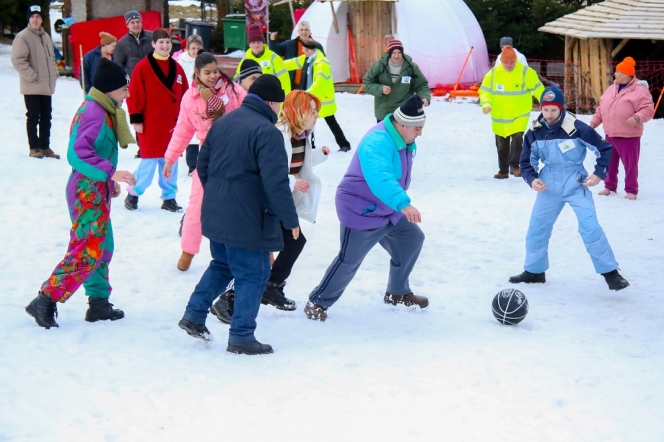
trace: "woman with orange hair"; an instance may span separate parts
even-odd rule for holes
[[[284,143],[289,163],[289,180],[297,213],[299,217],[312,223],[315,221],[322,188],[321,180],[313,173],[313,166],[325,161],[330,150],[326,145],[319,148],[314,145],[313,129],[319,117],[321,102],[316,96],[301,90],[296,90],[289,93],[283,104],[277,125],[284,137]],[[306,240],[301,230],[298,239],[294,239],[292,233],[281,225],[284,242],[284,247],[272,264],[271,273],[261,303],[271,305],[281,310],[291,311],[296,309],[296,303],[285,296],[283,289],[295,263],[304,247]],[[234,290],[230,288],[220,296],[211,308],[211,312],[222,322],[230,323],[234,309]]]

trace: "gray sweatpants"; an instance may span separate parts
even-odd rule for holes
[[[309,297],[310,301],[321,306],[328,308],[334,304],[341,296],[348,285],[352,280],[364,259],[371,249],[378,243],[388,252],[391,258],[387,291],[394,295],[404,295],[411,292],[409,285],[409,277],[419,256],[424,240],[424,234],[417,224],[411,223],[404,216],[395,224],[389,224],[381,228],[363,231],[351,229],[341,226],[340,233],[340,239],[341,245],[340,252],[328,268],[321,282],[312,292]]]

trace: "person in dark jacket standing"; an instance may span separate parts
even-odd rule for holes
[[[269,49],[286,60],[296,58],[304,54],[304,47],[302,42],[311,38],[311,31],[309,22],[303,20],[298,23],[297,27],[298,37],[277,44],[276,40],[277,32],[270,33],[269,42]],[[304,73],[303,69],[298,69],[290,72],[291,84],[292,90],[307,90],[306,83],[302,81]],[[325,52],[321,44],[316,42],[316,46],[325,56]]]
[[[86,95],[92,87],[92,82],[100,59],[105,58],[114,62],[113,56],[117,43],[117,38],[110,34],[105,32],[100,32],[100,46],[86,53],[83,59],[83,71],[80,76],[79,80],[84,88]]]
[[[285,97],[280,81],[274,75],[262,75],[252,85],[240,108],[222,117],[214,123],[203,144],[199,155],[197,168],[204,191],[201,218],[203,235],[209,238],[212,260],[191,296],[182,319],[178,325],[190,335],[205,341],[213,340],[205,324],[209,309],[216,298],[234,278],[235,291],[234,312],[230,327],[227,352],[251,355],[273,353],[272,347],[257,341],[254,335],[257,315],[270,273],[269,252],[282,250],[284,243],[280,223],[292,233],[294,239],[299,238],[299,223],[289,184],[289,166],[283,137],[275,125],[280,106]]]
[[[124,36],[118,41],[115,53],[115,62],[122,66],[126,73],[131,76],[134,68],[139,61],[149,54],[153,52],[152,44],[152,32],[143,30],[142,18],[138,11],[132,10],[124,14],[125,21],[128,28],[128,34]]]
[[[375,62],[363,79],[365,92],[375,97],[374,101],[375,115],[378,122],[382,121],[387,115],[393,112],[410,98],[414,93],[421,97],[425,107],[429,105],[431,98],[431,93],[426,79],[419,68],[408,55],[404,54],[403,44],[398,40],[392,40],[380,59]]]

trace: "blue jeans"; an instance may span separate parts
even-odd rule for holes
[[[189,300],[183,319],[199,324],[204,324],[211,306],[215,300],[226,288],[234,278],[235,295],[234,312],[230,326],[229,343],[245,343],[255,341],[256,318],[258,313],[261,301],[270,273],[269,252],[257,251],[234,247],[210,241],[210,247],[212,259],[208,268],[204,273]]]

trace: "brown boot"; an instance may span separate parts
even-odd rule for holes
[[[393,295],[386,291],[384,298],[384,303],[395,305],[402,304],[408,307],[409,306],[416,305],[422,308],[426,308],[429,303],[426,297],[414,295],[412,292],[405,295]]]
[[[40,149],[41,154],[45,157],[49,158],[60,159],[60,155],[57,154],[49,148],[45,149]]]
[[[42,153],[39,149],[31,149],[29,155],[30,157],[37,158],[43,158],[44,155]]]
[[[510,173],[512,175],[515,177],[521,177],[521,175],[520,168],[515,168],[511,170]]]
[[[495,180],[496,179],[506,179],[510,176],[506,173],[499,172],[494,175]]]
[[[177,268],[181,271],[185,271],[189,270],[191,263],[193,259],[194,255],[183,251],[180,258],[179,259],[177,264]]]

